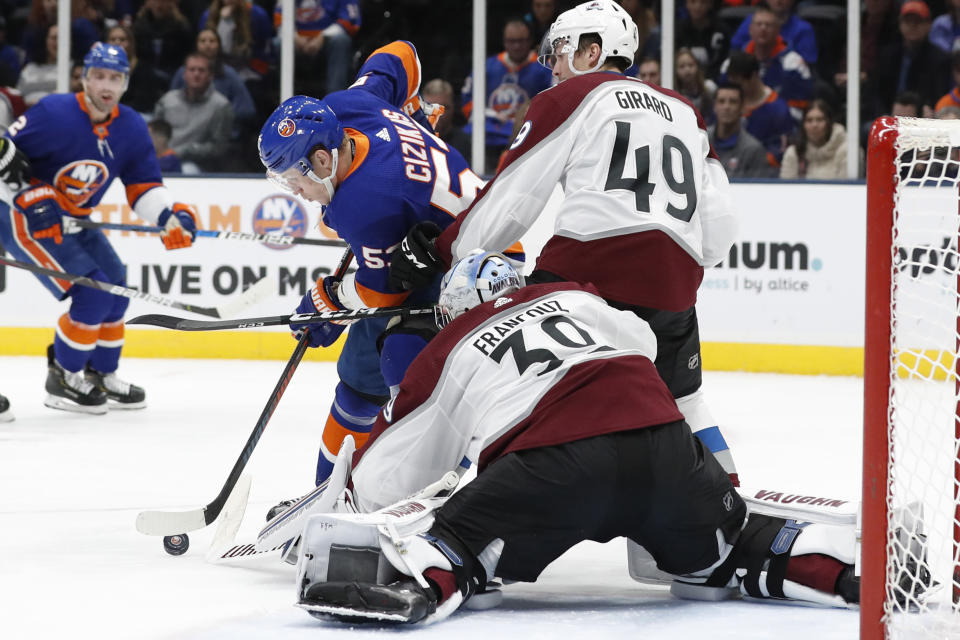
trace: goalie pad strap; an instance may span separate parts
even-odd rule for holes
[[[742,587],[750,596],[758,598],[771,597],[785,598],[782,588],[792,547],[803,526],[793,521],[754,513],[749,516],[748,520],[727,560],[714,571],[706,582],[706,586],[715,587],[730,586],[730,581],[737,569],[745,569],[746,573],[742,581]],[[765,583],[769,595],[764,593],[759,584],[763,571],[767,573]]]

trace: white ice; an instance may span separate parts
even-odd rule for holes
[[[0,638],[7,640],[61,638],[183,638],[200,639],[386,637],[407,633],[426,638],[696,638],[853,640],[858,634],[857,611],[738,602],[704,603],[675,600],[665,590],[639,585],[627,576],[624,542],[579,545],[547,569],[538,583],[508,585],[502,606],[485,612],[462,612],[437,625],[413,628],[344,627],[318,621],[294,606],[294,569],[271,556],[211,565],[203,559],[215,527],[190,533],[191,549],[180,558],[165,554],[160,539],[141,535],[134,529],[135,514],[144,509],[195,509],[212,500],[226,479],[283,367],[283,362],[124,359],[120,374],[148,389],[149,408],[92,417],[55,411],[42,407],[45,362],[39,357],[0,357],[0,392],[11,398],[17,421],[0,424]],[[736,457],[745,484],[857,500],[860,482],[861,379],[707,372],[704,389]],[[240,539],[253,539],[269,506],[311,489],[318,438],[336,382],[333,364],[302,363],[246,468],[254,480]]]

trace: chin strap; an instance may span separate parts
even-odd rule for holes
[[[339,155],[337,149],[331,150],[332,164],[330,175],[324,178],[317,177],[315,173],[311,171],[306,174],[313,180],[323,185],[328,192],[331,202],[335,193],[335,188],[332,182],[332,178],[336,175],[338,168]]]
[[[601,68],[605,61],[605,57],[600,58],[596,65],[592,68],[585,70],[580,70],[576,69],[573,65],[573,55],[567,55],[567,61],[569,70],[575,75],[583,75],[595,72]]]

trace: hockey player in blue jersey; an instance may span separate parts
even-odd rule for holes
[[[115,177],[126,186],[127,201],[138,216],[165,229],[160,238],[168,249],[190,246],[197,227],[196,215],[189,206],[173,202],[162,181],[146,124],[138,113],[118,102],[128,84],[130,67],[123,49],[97,42],[84,58],[83,91],[75,94],[54,94],[43,99],[12,124],[4,137],[0,137],[0,243],[18,260],[58,271],[118,284],[125,283],[125,267],[102,232],[89,229],[70,235],[62,234],[62,216],[86,216],[98,204]],[[102,415],[110,408],[128,409],[145,407],[145,390],[116,376],[124,335],[123,318],[129,299],[46,276],[37,277],[58,300],[70,299],[70,309],[58,319],[53,345],[48,349],[47,407]]]
[[[354,84],[346,90],[329,94],[322,100],[298,95],[287,100],[270,116],[262,129],[258,148],[269,178],[290,192],[325,206],[322,220],[349,244],[356,257],[357,270],[339,281],[330,276],[322,279],[305,295],[297,311],[309,313],[333,309],[434,303],[440,283],[414,294],[393,289],[388,284],[389,257],[413,224],[427,220],[445,229],[471,202],[483,182],[470,170],[462,156],[433,133],[426,115],[418,97],[420,65],[413,44],[397,41],[375,51],[364,63]],[[391,388],[399,383],[408,364],[426,342],[425,329],[401,323],[387,330],[388,319],[364,319],[352,325],[338,363],[339,384],[323,434],[316,479],[318,484],[328,476],[345,435],[352,435],[359,446],[366,438],[382,404],[388,400]],[[312,346],[331,346],[345,328],[344,324],[324,323],[308,326]]]

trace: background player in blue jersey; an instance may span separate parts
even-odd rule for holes
[[[319,280],[299,305],[298,312],[313,312],[321,310],[431,303],[436,299],[439,283],[413,294],[393,289],[388,285],[389,257],[412,224],[428,220],[444,229],[468,206],[483,183],[467,165],[462,156],[433,133],[418,97],[420,63],[411,43],[397,41],[375,51],[364,64],[351,88],[327,95],[323,100],[300,96],[288,99],[269,117],[261,132],[259,151],[269,177],[285,189],[324,206],[323,220],[354,250],[358,269],[339,281],[331,277]],[[337,366],[340,380],[324,431],[317,471],[317,484],[328,477],[344,436],[353,435],[358,445],[364,443],[381,405],[389,398],[390,388],[398,384],[407,365],[426,342],[425,329],[402,324],[387,329],[388,319],[364,319],[352,325]],[[344,324],[326,323],[308,326],[312,346],[332,345],[344,329]]]
[[[190,246],[196,230],[196,216],[189,206],[173,202],[162,181],[146,124],[139,114],[118,102],[129,80],[129,63],[122,48],[96,42],[84,58],[83,92],[47,96],[13,123],[0,141],[0,242],[16,259],[59,271],[124,285],[125,267],[102,232],[90,229],[64,236],[61,225],[63,215],[86,216],[101,199],[115,177],[126,186],[127,200],[137,216],[166,229],[160,236],[168,249]],[[140,408],[145,406],[145,390],[118,378],[116,372],[124,339],[123,316],[130,300],[51,277],[37,276],[57,299],[70,298],[70,309],[58,319],[54,342],[48,350],[47,407],[90,413],[105,413],[110,408]]]

